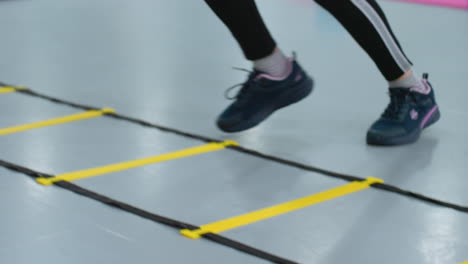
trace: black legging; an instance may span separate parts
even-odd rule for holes
[[[400,45],[395,37],[383,12],[375,0],[316,0],[316,2],[330,12],[346,29],[375,62],[379,69],[387,80],[395,80],[411,69],[411,63],[402,50]],[[262,58],[272,53],[276,44],[263,21],[254,0],[205,0],[222,21],[225,23],[240,45],[247,59],[254,60]]]

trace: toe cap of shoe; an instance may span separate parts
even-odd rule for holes
[[[243,115],[240,113],[236,113],[229,111],[225,111],[225,112],[221,114],[218,118],[216,122],[218,128],[225,132],[237,132],[241,130],[239,127],[242,123],[243,119]]]
[[[371,144],[388,145],[392,145],[396,139],[406,135],[407,133],[406,129],[401,125],[390,122],[375,122],[367,132],[367,142]]]

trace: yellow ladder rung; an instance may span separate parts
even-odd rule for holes
[[[101,116],[105,114],[115,113],[115,110],[108,108],[104,108],[100,110],[91,110],[81,113],[66,116],[48,120],[27,124],[11,127],[0,129],[0,135],[6,135],[32,129],[55,125],[87,119]]]

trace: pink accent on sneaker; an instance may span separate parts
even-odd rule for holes
[[[258,80],[262,78],[263,78],[275,81],[280,81],[285,79],[292,73],[293,69],[293,63],[294,59],[291,57],[292,58],[288,58],[288,62],[289,62],[287,71],[286,72],[283,76],[272,76],[268,74],[264,73],[258,75],[255,79]]]
[[[395,0],[393,1],[410,2],[419,3],[423,4],[434,5],[445,6],[449,7],[454,8],[468,9],[468,0]]]
[[[417,120],[419,116],[419,114],[416,110],[412,109],[410,112],[411,119],[413,120]]]
[[[420,126],[421,129],[424,128],[427,123],[434,113],[438,108],[437,104],[436,106],[434,106],[424,118]]]
[[[430,85],[429,85],[425,79],[424,79],[420,82],[424,85],[425,89],[423,90],[419,88],[421,87],[414,87],[409,90],[412,91],[420,93],[426,95],[430,94],[431,90],[432,90]]]
[[[300,81],[303,77],[304,76],[300,73],[298,74],[296,75],[298,76],[296,76],[294,81],[296,82]]]

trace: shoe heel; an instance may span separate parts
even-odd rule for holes
[[[440,119],[441,115],[440,111],[439,110],[438,108],[432,115],[423,128],[423,129],[427,128],[435,123]]]

